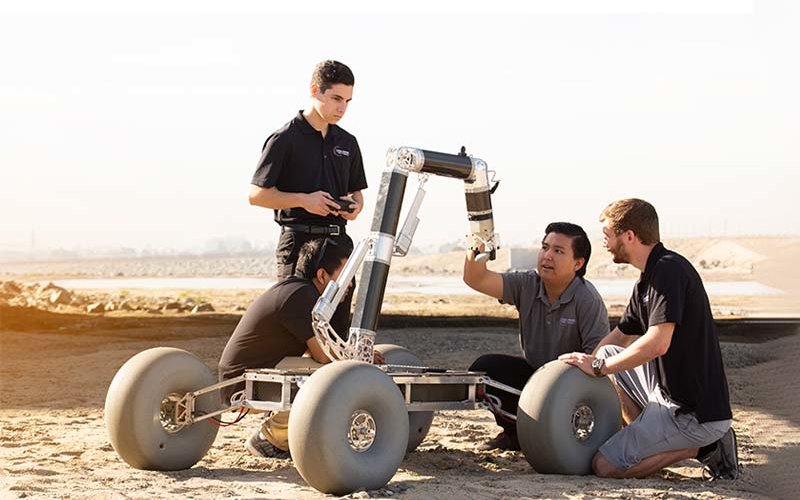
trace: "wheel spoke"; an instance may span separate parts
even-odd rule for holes
[[[595,416],[590,406],[585,403],[580,403],[573,411],[572,419],[573,433],[577,440],[582,442],[588,440],[594,430],[595,420]]]
[[[353,450],[360,453],[368,450],[372,445],[375,439],[376,433],[376,428],[375,421],[371,414],[364,410],[356,410],[352,415],[350,421],[350,426],[348,434],[348,442]]]
[[[172,434],[176,433],[182,429],[185,425],[177,423],[178,404],[182,398],[181,394],[171,393],[162,400],[160,408],[159,419],[162,426],[166,431]]]

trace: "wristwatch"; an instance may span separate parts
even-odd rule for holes
[[[605,365],[605,358],[596,358],[592,361],[591,366],[596,377],[600,377],[603,376],[602,371]]]

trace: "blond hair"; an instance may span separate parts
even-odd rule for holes
[[[640,199],[630,198],[612,202],[604,209],[600,216],[600,222],[607,222],[608,226],[618,234],[630,230],[646,245],[657,244],[660,240],[658,216],[654,207],[649,203]]]

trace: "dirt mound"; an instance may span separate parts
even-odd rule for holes
[[[678,243],[679,252],[691,261],[699,271],[706,273],[722,272],[746,275],[752,274],[756,264],[766,259],[767,257],[745,247],[738,242],[729,240],[709,240],[705,241],[691,240],[683,240]]]

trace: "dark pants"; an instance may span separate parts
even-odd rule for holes
[[[354,246],[351,238],[345,233],[335,236],[327,236],[282,230],[276,249],[276,265],[277,281],[280,282],[294,274],[300,249],[304,243],[313,239],[326,238],[330,239],[352,251]],[[330,321],[331,325],[340,337],[347,340],[350,324],[350,312],[355,286],[351,286],[348,292],[338,307]]]
[[[521,390],[535,371],[524,358],[520,357],[501,354],[488,354],[480,357],[469,367],[469,371],[476,371],[485,372],[488,377],[496,381]],[[516,415],[519,397],[501,390],[487,385],[486,392],[500,399],[502,409],[507,412]],[[498,413],[494,413],[497,424],[503,428],[506,433],[516,436],[516,422]]]

